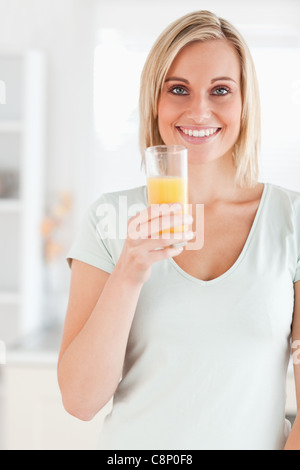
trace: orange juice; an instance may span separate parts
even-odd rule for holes
[[[183,205],[188,205],[188,183],[187,178],[177,177],[163,176],[165,177],[158,176],[160,177],[149,177],[147,181],[148,191],[148,195],[149,205],[156,204],[165,204],[180,203]],[[170,229],[170,233],[185,231],[188,228],[185,226],[178,226]],[[169,232],[169,230],[165,230],[159,234]]]

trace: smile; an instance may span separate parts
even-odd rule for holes
[[[195,128],[187,127],[179,126],[181,127],[176,127],[177,129],[183,137],[183,138],[189,142],[196,143],[203,143],[208,141],[215,137],[219,132],[222,129],[216,127],[212,128]]]

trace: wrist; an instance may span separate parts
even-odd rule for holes
[[[145,282],[139,278],[135,277],[133,273],[125,269],[118,263],[117,263],[114,270],[112,274],[113,279],[117,282],[119,287],[123,286],[126,288],[141,290]]]

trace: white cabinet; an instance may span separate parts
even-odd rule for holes
[[[111,403],[107,404],[92,421],[88,422],[81,421],[68,414],[63,407],[57,379],[57,361],[62,332],[62,326],[40,331],[28,336],[17,345],[7,351],[7,362],[5,366],[0,367],[0,449],[9,450],[89,450],[97,449],[101,430],[104,419],[111,408]]]
[[[44,55],[38,51],[31,50],[24,52],[0,52],[0,82],[5,84],[6,97],[5,104],[0,104],[0,274],[0,339],[9,345],[39,326],[41,322],[41,304],[43,287],[41,222],[43,214],[44,171],[45,151],[45,83],[46,69]]]
[[[97,450],[101,430],[105,416],[112,409],[109,403],[91,422],[83,422],[71,416],[64,410],[57,381],[56,364],[21,364],[7,365],[5,369],[4,380],[3,414],[1,419],[3,428],[3,450]]]
[[[57,377],[57,362],[62,333],[62,326],[45,329],[29,336],[17,345],[7,351],[7,362],[5,366],[0,367],[0,449],[9,450],[89,450],[97,449],[101,430],[104,419],[111,408],[111,402],[90,422],[83,422],[68,414],[63,407]]]

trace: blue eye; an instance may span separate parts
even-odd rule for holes
[[[176,87],[172,87],[169,91],[174,94],[177,95],[181,96],[183,95],[187,95],[188,93],[186,89],[182,87],[178,86],[174,86]]]
[[[222,96],[226,95],[231,92],[230,91],[228,88],[224,87],[220,87],[216,88],[213,92],[214,95],[218,96]]]

